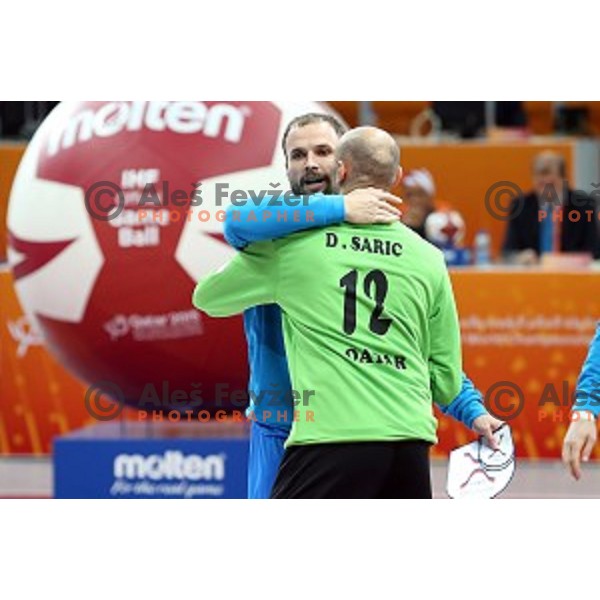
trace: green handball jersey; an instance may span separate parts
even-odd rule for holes
[[[437,441],[432,401],[448,406],[460,391],[462,370],[459,326],[452,288],[442,253],[401,223],[388,225],[355,226],[344,224],[298,233],[282,239],[251,244],[220,270],[199,282],[194,292],[194,305],[212,316],[230,316],[255,305],[277,303],[282,308],[285,343],[297,413],[286,445],[338,442],[413,440]]]

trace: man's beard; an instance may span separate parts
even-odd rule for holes
[[[317,193],[329,195],[338,193],[339,187],[332,177],[328,175],[324,175],[317,177],[315,176],[305,175],[298,181],[294,181],[290,182],[292,191],[295,196],[309,195]],[[324,188],[316,192],[307,189],[308,183],[323,179]]]

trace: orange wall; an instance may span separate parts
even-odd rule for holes
[[[13,179],[22,156],[26,148],[26,144],[0,144],[0,262],[6,259],[6,247],[7,243],[6,226],[6,215],[8,200]]]
[[[31,331],[27,321],[24,317],[13,288],[12,277],[7,270],[0,267],[0,343],[2,351],[0,357],[0,454],[50,454],[52,438],[92,422],[84,409],[84,394],[85,386],[59,365],[39,339],[35,340],[30,337]]]
[[[458,269],[451,273],[461,325],[464,370],[483,394],[497,384],[500,395],[495,409],[502,418],[508,418],[512,428],[518,457],[559,459],[563,439],[569,424],[569,409],[579,374],[600,317],[600,297],[597,292],[599,275],[591,271],[571,272],[553,272],[534,268],[525,271]],[[434,450],[437,455],[474,439],[474,435],[449,417],[441,417],[438,435],[440,442]],[[512,386],[517,386],[522,393],[520,412],[517,392]],[[593,457],[600,458],[600,446],[596,446]],[[517,414],[512,420],[513,411],[503,412],[512,405]]]

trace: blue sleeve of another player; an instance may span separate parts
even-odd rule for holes
[[[591,343],[587,357],[582,369],[577,385],[576,400],[573,406],[573,410],[587,410],[593,413],[597,418],[600,414],[600,321],[597,326],[596,333]]]
[[[476,388],[471,380],[463,373],[462,380],[462,387],[457,397],[447,406],[438,406],[443,413],[449,415],[466,426],[471,429],[475,419],[483,415],[488,414],[483,402],[482,395]]]
[[[269,196],[263,198],[257,206],[253,200],[240,207],[231,205],[227,208],[225,216],[224,231],[225,238],[229,244],[237,249],[241,249],[254,242],[276,239],[307,229],[320,227],[340,223],[344,220],[344,197],[340,195],[326,195],[319,194],[306,197],[274,199]],[[276,200],[276,206],[270,206],[271,200]]]

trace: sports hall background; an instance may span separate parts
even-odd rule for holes
[[[526,192],[532,188],[531,164],[536,154],[550,149],[564,157],[569,187],[591,193],[600,183],[600,102],[367,102],[333,101],[325,103],[351,125],[374,124],[396,135],[401,148],[401,162],[406,174],[427,170],[434,184],[435,206],[451,207],[462,219],[450,225],[466,228],[458,246],[473,250],[480,233],[490,240],[490,260],[450,268],[461,320],[465,370],[483,393],[500,382],[510,382],[521,390],[525,401],[518,415],[511,421],[519,459],[517,474],[505,496],[600,496],[600,483],[595,466],[590,464],[581,483],[572,483],[557,460],[568,423],[569,390],[573,390],[600,312],[598,262],[581,257],[576,261],[562,261],[560,256],[534,267],[509,264],[501,253],[507,222],[492,214],[485,197],[497,182],[510,182]],[[86,408],[83,397],[90,383],[65,366],[64,357],[49,349],[19,302],[7,254],[10,233],[7,227],[7,212],[14,179],[29,142],[56,102],[0,102],[0,497],[49,497],[53,495],[52,454],[56,438],[96,424]],[[440,415],[439,443],[434,450],[435,495],[444,497],[445,458],[450,449],[473,439],[473,435],[462,426]],[[245,347],[239,322],[226,329],[236,352],[242,358]],[[118,422],[135,419],[134,409],[125,409]],[[242,381],[246,373],[238,372],[234,376]],[[596,462],[600,455],[597,447],[592,456]]]

